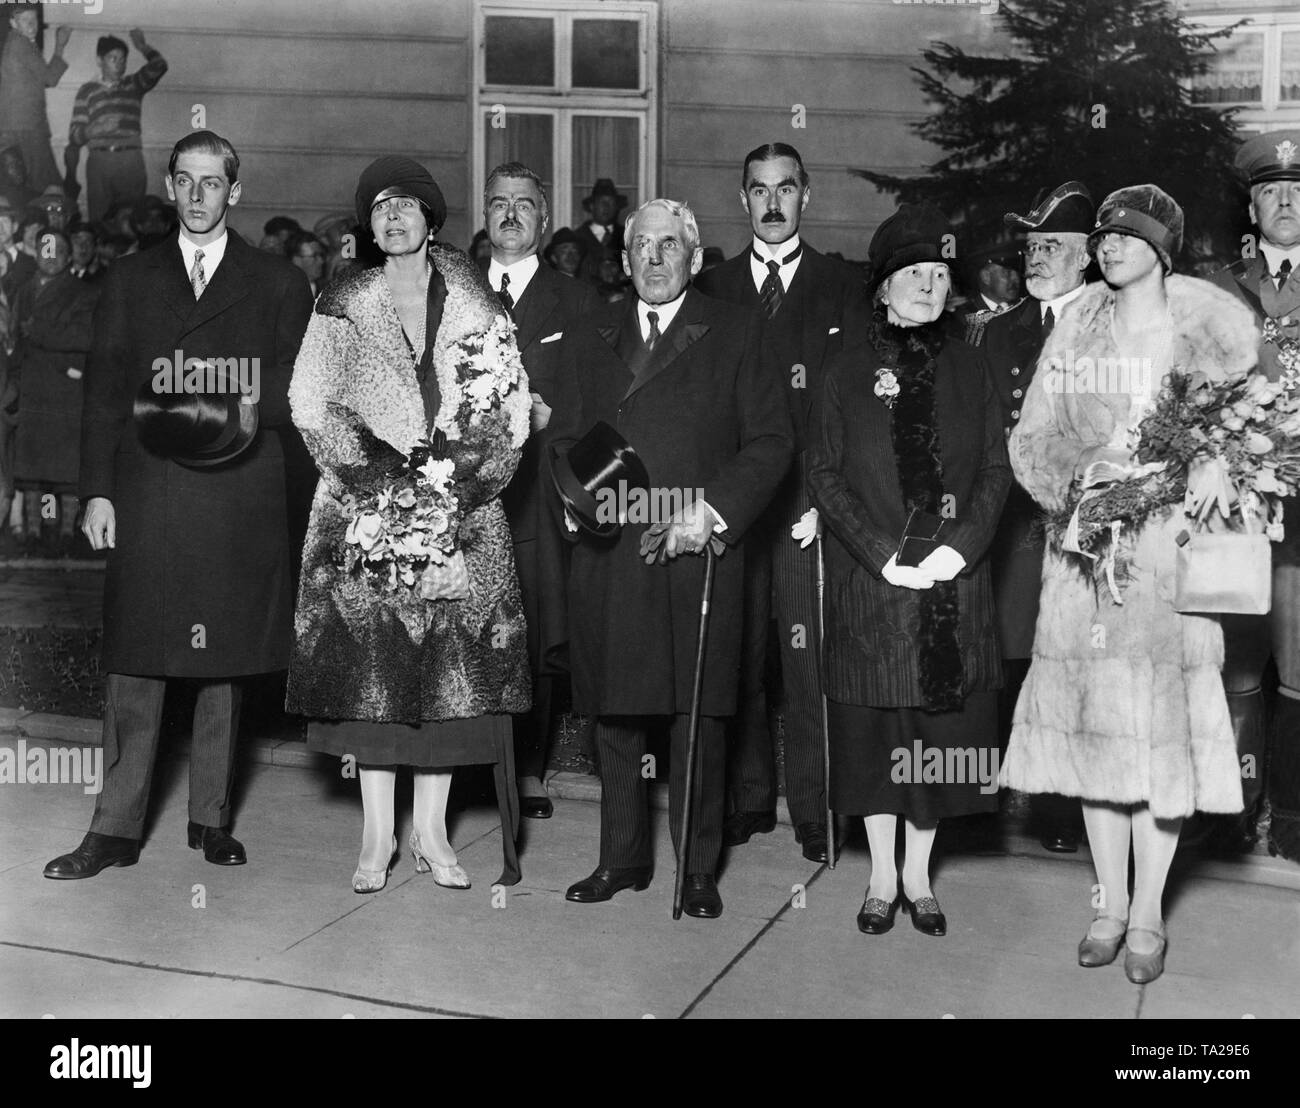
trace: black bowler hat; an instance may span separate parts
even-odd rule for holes
[[[649,490],[649,478],[645,465],[636,452],[614,428],[602,421],[597,423],[564,456],[556,457],[552,452],[552,474],[555,487],[567,509],[584,529],[600,537],[610,537],[622,526],[618,520],[600,521],[598,496],[606,488],[617,493],[621,484],[625,493],[634,488]]]
[[[230,461],[251,445],[258,431],[257,405],[241,403],[240,382],[224,371],[214,371],[211,376],[216,390],[191,393],[158,393],[150,380],[142,386],[134,402],[134,415],[140,440],[148,449],[189,467],[207,468]]]
[[[582,201],[584,209],[590,209],[592,201],[598,196],[605,195],[614,198],[617,208],[621,210],[628,205],[628,197],[618,191],[611,178],[599,178],[593,186],[590,195]]]
[[[1095,209],[1091,194],[1085,185],[1078,181],[1069,181],[1050,191],[1045,189],[1037,195],[1033,209],[1024,216],[1010,211],[1003,218],[1007,226],[1019,231],[1038,233],[1075,233],[1087,235],[1094,229]]]

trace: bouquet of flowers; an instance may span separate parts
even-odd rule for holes
[[[460,402],[455,411],[441,415],[437,425],[445,432],[456,426],[463,428],[481,422],[485,416],[499,409],[506,393],[520,380],[523,373],[522,361],[513,339],[514,325],[504,316],[497,316],[486,330],[474,333],[456,344],[462,356],[456,360],[455,383],[460,392]]]
[[[1178,505],[1202,523],[1216,512],[1227,523],[1238,513],[1244,520],[1266,521],[1265,530],[1273,541],[1282,539],[1282,499],[1300,492],[1300,393],[1253,371],[1217,381],[1201,371],[1168,375],[1150,410],[1129,439],[1136,464],[1128,466],[1101,465],[1073,485],[1065,508],[1049,522],[1067,551],[1083,555],[1105,578],[1117,603],[1122,603],[1116,579],[1123,576],[1122,535],[1136,531],[1148,520]]]
[[[459,536],[460,504],[452,482],[454,462],[442,455],[441,443],[423,440],[390,473],[392,481],[367,498],[349,498],[343,503],[351,518],[343,540],[343,564],[351,573],[371,575],[395,592],[400,586],[414,587],[427,566],[445,564],[457,548]]]

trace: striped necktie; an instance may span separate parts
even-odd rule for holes
[[[514,319],[514,312],[515,302],[513,296],[508,292],[510,280],[508,273],[503,273],[501,277],[498,297],[502,305],[511,319]]]
[[[780,268],[796,259],[802,253],[802,242],[798,247],[778,262],[761,257],[756,251],[751,250],[754,259],[767,266],[768,274],[759,290],[759,299],[766,318],[770,320],[775,316],[783,301],[785,292],[779,274]]]

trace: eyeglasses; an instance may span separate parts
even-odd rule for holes
[[[1020,251],[1022,256],[1032,258],[1040,254],[1045,258],[1050,259],[1055,257],[1063,251],[1064,247],[1060,242],[1028,242]]]

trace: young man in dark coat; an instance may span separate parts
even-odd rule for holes
[[[704,670],[699,742],[698,811],[690,856],[679,859],[686,871],[685,912],[711,919],[723,910],[714,875],[721,845],[724,798],[724,719],[736,710],[745,563],[745,535],[770,500],[792,461],[793,441],[781,381],[761,357],[762,323],[757,313],[702,296],[687,285],[703,259],[695,218],[686,205],[653,199],[628,220],[624,264],[638,295],[626,304],[608,305],[571,326],[566,337],[551,428],[557,453],[564,454],[598,422],[609,424],[641,455],[652,489],[681,505],[659,524],[666,564],[647,564],[642,551],[650,524],[630,508],[626,524],[612,540],[583,536],[574,549],[570,588],[569,625],[575,709],[595,717],[602,782],[601,847],[597,871],[568,890],[569,901],[605,901],[623,888],[646,888],[652,871],[644,759],[648,716],[671,717],[670,823],[679,855],[687,738],[705,561],[700,555],[714,534],[727,546],[717,565]]]
[[[208,131],[188,134],[174,147],[165,184],[182,220],[179,234],[110,268],[95,318],[94,346],[86,369],[80,479],[85,533],[93,548],[110,550],[105,585],[103,668],[107,676],[103,739],[106,773],[89,832],[78,849],[49,863],[44,875],[65,880],[94,876],[107,866],[134,864],[138,858],[168,678],[190,678],[198,683],[191,756],[188,844],[215,865],[243,864],[246,851],[228,831],[241,677],[287,667],[292,611],[283,453],[276,427],[289,425],[288,384],[312,305],[305,275],[286,261],[257,251],[226,227],[228,208],[240,199],[239,160],[229,142]],[[204,440],[150,434],[149,429],[192,402],[221,415]],[[132,413],[150,408],[154,423],[141,424]]]
[[[817,423],[825,366],[841,351],[865,342],[868,308],[864,278],[849,266],[819,253],[800,237],[800,221],[812,193],[799,151],[782,142],[751,150],[743,164],[741,198],[754,235],[744,252],[701,275],[694,284],[704,294],[759,310],[765,318],[765,340],[779,368],[795,432],[797,460],[747,546],[746,606],[740,702],[728,763],[730,809],[723,840],[732,847],[775,827],[777,735],[771,732],[763,681],[774,592],[782,673],[786,799],[797,839],[809,861],[828,861],[820,685],[817,654],[818,601],[816,591],[817,554],[812,545],[818,522],[806,486],[805,452]],[[799,538],[791,534],[802,523]]]
[[[518,470],[502,497],[513,539],[513,551],[525,608],[534,695],[531,715],[515,719],[516,767],[522,814],[532,818],[549,818],[553,807],[542,783],[548,752],[554,682],[564,671],[563,647],[567,640],[564,610],[570,547],[558,533],[555,517],[543,500],[541,458],[554,399],[559,343],[571,321],[594,310],[599,302],[591,286],[540,263],[538,251],[549,221],[548,202],[539,176],[517,161],[493,168],[484,192],[484,224],[493,250],[485,275],[516,325],[516,340],[533,395],[532,428]]]
[[[1086,240],[1095,223],[1095,209],[1086,186],[1073,180],[1040,197],[1028,214],[1007,213],[1006,226],[1025,235],[1025,300],[984,322],[981,342],[1008,437],[1017,425],[1042,347],[1064,308],[1083,293],[1090,259]],[[1009,738],[1013,709],[1029,665],[1039,605],[1044,535],[1038,522],[1039,509],[1027,492],[1013,482],[989,553],[1004,666],[1000,740],[1004,745]],[[1032,824],[1045,850],[1069,854],[1077,851],[1081,818],[1078,800],[1047,794],[1033,798]],[[997,834],[995,818],[985,828],[987,839]]]

